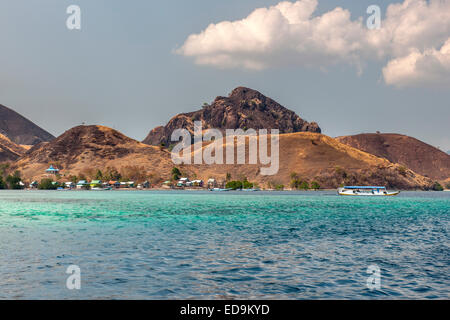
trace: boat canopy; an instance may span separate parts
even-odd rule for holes
[[[382,186],[344,186],[344,189],[386,189],[386,187]]]

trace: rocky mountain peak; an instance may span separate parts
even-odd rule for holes
[[[299,117],[296,113],[288,109],[257,91],[246,87],[238,87],[233,90],[228,97],[218,96],[211,105],[206,105],[200,110],[188,113],[180,114],[174,117],[168,122],[166,126],[158,127],[152,130],[143,142],[147,144],[154,145],[164,144],[167,146],[171,144],[170,138],[172,133],[175,129],[183,128],[193,132],[194,122],[201,121],[204,128],[216,128],[224,131],[228,129],[277,129],[282,133],[305,132],[321,133],[321,129],[316,122],[308,122]]]

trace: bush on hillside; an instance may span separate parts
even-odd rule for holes
[[[52,179],[42,179],[38,186],[38,189],[41,190],[55,190],[58,188],[58,184],[54,184]]]
[[[435,182],[432,188],[432,190],[437,191],[443,191],[444,189],[440,183],[439,182]]]

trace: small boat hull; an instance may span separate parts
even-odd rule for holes
[[[396,196],[401,193],[399,192],[401,191],[388,191],[384,188],[373,188],[375,189],[365,188],[358,189],[352,188],[347,188],[343,187],[345,188],[339,188],[338,190],[338,194],[342,196]]]

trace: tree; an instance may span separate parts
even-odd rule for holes
[[[230,181],[232,177],[231,173],[226,173],[226,181]]]
[[[226,188],[229,189],[235,190],[240,189],[244,188],[243,187],[243,185],[241,181],[230,181],[226,183]]]
[[[290,187],[293,189],[298,189],[300,185],[301,182],[302,181],[296,178],[293,178],[290,183]],[[292,178],[292,173],[291,176]]]
[[[6,171],[10,166],[10,164],[8,163],[4,163],[0,164],[0,175],[3,176],[4,176],[4,175]]]
[[[253,183],[249,182],[247,179],[246,177],[242,183],[242,188],[245,189],[252,189],[253,187]]]
[[[306,190],[310,189],[309,188],[309,183],[306,181],[302,181],[300,185],[299,184],[299,189]]]
[[[437,191],[443,191],[444,189],[440,183],[436,181],[433,186],[432,189],[432,190]]]
[[[116,168],[112,167],[107,167],[105,172],[104,175],[104,179],[112,181],[117,181],[121,179],[122,177],[122,176]]]
[[[20,175],[20,171],[16,170],[13,175],[8,175],[8,177],[6,179],[7,184],[9,189],[22,189],[22,186],[20,185],[21,179]]]
[[[56,190],[58,186],[58,184],[54,184],[52,179],[42,179],[38,186],[38,189],[43,190]]]
[[[293,180],[292,178],[290,185],[292,189],[299,189],[308,190],[309,188],[309,183],[306,181],[302,180],[298,178],[294,178]],[[297,177],[297,175],[295,175],[291,174],[291,177]]]
[[[2,176],[0,174],[0,189],[5,189],[6,187],[6,185],[4,181]]]
[[[180,170],[176,167],[173,167],[172,171],[171,172],[173,180],[179,180],[181,175],[181,174]]]
[[[101,170],[99,169],[98,168],[96,175],[96,180],[101,180],[103,179],[103,175]]]
[[[318,190],[320,189],[320,185],[317,181],[313,181],[310,186],[312,188],[310,189]]]
[[[445,189],[450,189],[450,182],[448,183],[447,183],[445,187],[447,188]]]

